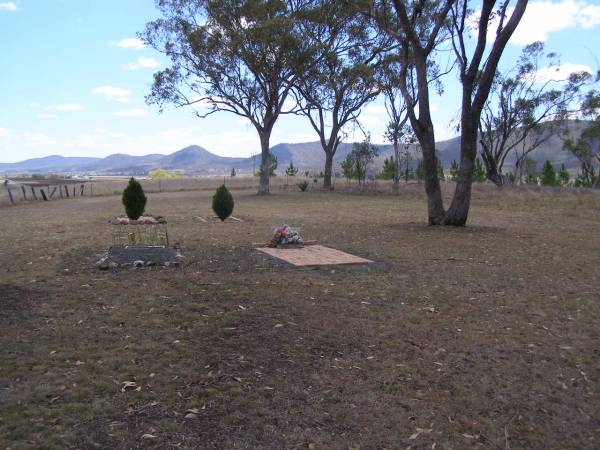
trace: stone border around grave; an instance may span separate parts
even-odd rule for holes
[[[164,216],[144,215],[135,220],[130,219],[126,216],[119,216],[113,219],[109,220],[109,223],[113,225],[146,225],[163,224],[167,224],[167,221]]]
[[[136,269],[146,267],[179,267],[183,257],[178,248],[174,248],[153,246],[113,246],[97,261],[96,266],[101,270],[112,270],[132,268]],[[129,258],[123,253],[129,250],[133,253],[137,252],[139,254],[134,257]]]

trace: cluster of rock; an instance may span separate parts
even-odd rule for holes
[[[139,224],[142,225],[163,224],[167,223],[166,219],[162,216],[154,216],[148,215],[146,216],[141,216],[136,220],[129,219],[127,216],[120,216],[108,222],[114,225],[135,225]]]

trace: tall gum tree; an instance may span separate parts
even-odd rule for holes
[[[399,56],[403,61],[400,71],[399,86],[406,103],[410,122],[420,144],[423,157],[423,166],[428,204],[428,220],[431,225],[444,225],[463,226],[467,222],[471,196],[472,177],[477,153],[477,137],[480,114],[489,94],[501,55],[524,13],[528,0],[517,0],[513,8],[508,0],[496,5],[496,0],[484,0],[478,3],[480,9],[476,11],[469,7],[469,0],[426,1],[379,0],[368,2],[357,0],[355,4],[370,16],[379,27],[392,35],[400,44]],[[445,211],[439,180],[437,176],[437,161],[435,153],[435,136],[430,107],[430,72],[427,67],[435,57],[440,44],[449,41],[456,57],[456,64],[462,88],[460,127],[461,132],[460,153],[460,162],[454,195],[449,209]],[[406,81],[411,70],[415,70],[417,98],[412,97]],[[495,22],[496,28],[493,41],[488,43],[488,30]],[[468,37],[472,31],[475,35],[473,41]]]
[[[146,100],[149,104],[158,104],[161,109],[168,103],[178,107],[195,105],[201,109],[194,112],[201,118],[217,112],[228,112],[248,119],[257,131],[261,147],[261,162],[259,194],[269,194],[269,149],[272,130],[280,115],[290,112],[283,109],[297,72],[296,66],[303,63],[304,46],[296,24],[296,14],[304,2],[300,0],[157,0],[157,6],[163,17],[147,24],[140,37],[147,45],[165,54],[171,61],[171,66],[154,74],[152,89]]]
[[[585,71],[574,72],[565,77],[558,77],[551,72],[560,64],[557,54],[551,53],[545,55],[544,44],[540,42],[535,42],[524,47],[521,55],[513,68],[502,73],[497,73],[489,96],[482,111],[479,127],[480,153],[486,168],[486,177],[500,187],[506,180],[502,172],[505,161],[509,154],[516,153],[518,178],[519,181],[525,159],[529,154],[565,128],[568,119],[576,115],[583,95],[583,90],[592,80],[592,75]]]
[[[304,20],[300,23],[303,28],[303,35],[313,50],[311,60],[303,66],[298,66],[299,72],[295,82],[294,93],[298,107],[298,113],[306,116],[317,134],[325,155],[325,162],[323,187],[332,189],[333,160],[338,147],[343,138],[343,129],[349,123],[357,120],[363,107],[378,96],[379,92],[376,73],[380,70],[385,52],[391,45],[390,39],[379,31],[370,27],[369,21],[364,17],[355,13],[342,2],[329,0],[313,1],[312,8],[305,8]]]

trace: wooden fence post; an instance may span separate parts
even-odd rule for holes
[[[57,188],[56,187],[55,185],[49,195],[50,200],[51,199],[56,191]]]
[[[67,199],[68,198],[70,197],[68,187],[69,186],[65,185],[64,188]]]
[[[84,191],[85,185],[83,184],[81,184],[80,189],[80,196],[84,196]]]
[[[9,185],[5,185],[7,190],[8,195],[10,199],[11,204],[15,204],[10,188],[7,186]]]
[[[48,201],[48,199],[46,195],[46,193],[45,193],[43,188],[40,188],[40,192],[44,201]]]
[[[24,200],[27,200],[26,191],[24,186],[22,185],[21,184],[21,188],[23,195]]]
[[[77,196],[76,195],[76,188],[74,185],[72,191],[73,197]]]
[[[30,185],[30,187],[34,200],[36,200],[37,202],[38,199],[33,185]]]

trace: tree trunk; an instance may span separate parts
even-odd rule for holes
[[[430,225],[437,225],[444,224],[444,215],[445,215],[440,184],[437,175],[437,165],[435,153],[435,141],[432,123],[426,133],[421,137],[420,141],[423,157],[423,165],[425,173],[425,187],[428,199],[428,221]]]
[[[401,166],[400,161],[400,152],[399,145],[397,141],[393,142],[394,154],[394,168],[393,189],[393,193],[397,196],[399,193],[399,186]]]
[[[483,162],[485,166],[486,170],[486,177],[496,185],[500,187],[503,183],[502,178],[499,172],[498,167],[497,161],[492,157],[485,152],[482,155]]]
[[[332,190],[332,174],[333,162],[334,152],[326,150],[326,157],[325,162],[324,175],[323,188],[326,189]]]
[[[259,134],[261,146],[261,156],[260,177],[259,188],[257,194],[260,195],[268,195],[270,192],[269,185],[270,175],[269,171],[270,161],[270,147],[269,149],[270,133],[268,132],[264,132]]]
[[[446,225],[459,226],[464,226],[467,222],[471,196],[473,174],[477,152],[477,128],[472,119],[471,111],[463,111],[463,115],[461,121],[461,160],[457,178],[456,187],[452,202],[448,210],[445,215],[443,223]]]

